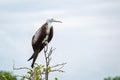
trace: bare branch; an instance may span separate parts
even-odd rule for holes
[[[51,70],[50,72],[66,72],[62,70],[53,69],[55,70]]]
[[[17,68],[15,66],[15,62],[13,60],[13,70],[15,70],[26,69],[31,70],[31,69],[27,67],[23,67]]]
[[[51,67],[51,68],[60,67],[58,66],[63,66],[68,63],[60,63],[62,64],[58,64]]]
[[[49,74],[48,70],[49,62],[48,63],[49,58],[47,53],[48,49],[48,42],[46,41],[47,44],[46,45],[44,48],[45,59],[46,63],[46,67],[45,76],[45,80],[48,80],[48,76]]]

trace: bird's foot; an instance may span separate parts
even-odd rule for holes
[[[44,44],[44,52],[46,53],[48,49],[48,41],[45,41]]]
[[[43,43],[47,44],[48,43],[47,39],[48,41],[48,36],[47,36],[43,39],[42,43],[45,44]]]
[[[48,41],[43,42],[47,45],[48,43]]]
[[[48,44],[48,42],[49,41],[45,40],[41,42],[44,44]]]

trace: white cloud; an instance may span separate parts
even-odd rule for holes
[[[15,19],[13,18],[20,19],[31,18],[32,17],[33,18],[38,17],[45,18],[43,17],[49,18],[50,16],[50,19],[53,15],[53,17],[56,16],[65,15],[69,13],[67,10],[41,10],[43,11],[39,11],[31,12],[32,11],[28,12],[30,11],[26,12],[5,12],[7,11],[3,12],[0,13],[1,15],[0,14],[1,18],[7,19],[5,18],[12,18]]]
[[[120,1],[110,1],[112,2],[108,1],[104,1],[106,2],[102,2],[89,4],[86,6],[84,6],[80,9],[85,10],[91,11],[92,9],[92,11],[95,10],[103,10],[107,9],[107,10],[111,9],[115,9],[115,8],[119,9],[120,5],[119,6],[120,2]]]
[[[99,36],[113,36],[118,35],[116,36],[120,35],[120,28],[111,28],[113,29],[107,28],[109,29],[98,29],[94,32],[97,33],[94,35]]]
[[[120,7],[119,3],[120,5],[120,1],[116,1],[112,2],[114,1],[108,2],[106,0],[106,2],[98,4],[92,6],[92,8],[101,9],[106,9],[119,8]]]
[[[16,4],[20,4],[22,2],[27,2],[23,0],[0,0],[0,5],[1,5],[5,6],[4,5],[8,6],[12,4],[12,5]]]
[[[63,18],[62,22],[63,20],[62,26],[65,26],[61,28],[68,28],[66,27],[72,28],[76,28],[77,27],[81,28],[85,28],[88,27],[86,28],[92,27],[96,27],[94,26],[99,27],[97,26],[102,24],[103,25],[119,24],[120,20],[120,19],[116,18],[115,16],[115,19],[113,15],[113,17],[111,16],[76,16],[78,17],[74,16],[76,17],[68,17],[70,18],[66,17],[68,18]]]

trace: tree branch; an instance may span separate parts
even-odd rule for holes
[[[24,67],[16,68],[15,66],[15,62],[13,60],[13,70],[17,70],[24,69],[33,70],[29,68],[28,67]]]
[[[40,65],[36,63],[35,64],[36,66],[32,69],[31,69],[27,67],[23,67],[17,68],[16,69],[14,61],[13,63],[13,70],[19,70],[24,69],[28,70],[27,75],[26,77],[26,75],[22,76],[17,75],[19,76],[17,77],[22,77],[24,79],[25,77],[25,80],[39,80],[37,79],[42,80],[48,80],[49,74],[51,72],[64,72],[62,69],[66,63],[63,63],[52,66],[50,66],[50,61],[51,63],[52,57],[51,56],[53,52],[53,51],[56,49],[51,47],[49,51],[48,48],[48,42],[44,48],[45,63],[45,65],[41,65],[40,63]]]

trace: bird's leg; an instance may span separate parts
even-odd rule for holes
[[[45,55],[48,49],[48,42],[47,40],[44,44],[44,49]]]
[[[47,45],[48,43],[47,39],[44,43]]]
[[[44,52],[46,53],[48,49],[48,35],[46,35],[46,36],[42,42],[45,46],[46,45],[44,48]]]

